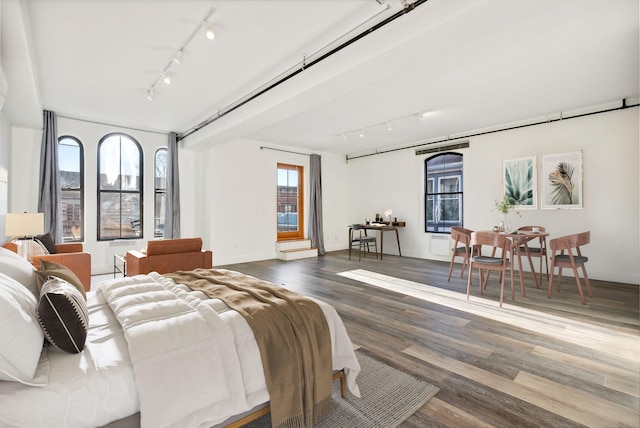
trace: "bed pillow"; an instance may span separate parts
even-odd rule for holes
[[[31,385],[39,361],[43,346],[44,336],[37,319],[36,310],[37,301],[33,295],[22,285],[4,273],[0,273],[0,380],[19,382]]]
[[[86,291],[84,285],[74,272],[62,264],[45,260],[40,260],[40,269],[36,272],[37,278],[37,284],[39,291],[45,282],[51,277],[61,278],[76,287],[86,301]]]
[[[32,264],[25,259],[14,252],[3,247],[0,247],[0,271],[24,286],[31,291],[36,299],[39,297],[39,292],[37,284],[37,280],[36,271]]]
[[[52,237],[49,233],[47,233],[43,235],[39,235],[35,237],[35,240],[42,244],[46,248],[50,255],[51,254],[56,254],[57,252],[56,246],[54,241]]]
[[[88,311],[86,303],[82,295],[75,286],[60,278],[52,277],[42,285],[40,300],[37,307],[37,315],[45,337],[52,345],[65,352],[72,353],[79,353],[84,349],[88,327]]]

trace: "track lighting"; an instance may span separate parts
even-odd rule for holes
[[[212,7],[203,18],[199,22],[187,39],[185,43],[181,46],[171,58],[161,73],[159,73],[153,82],[145,92],[145,96],[149,101],[153,101],[155,87],[161,79],[167,85],[171,84],[172,77],[169,71],[170,67],[175,64],[177,65],[181,64],[184,51],[187,46],[196,35],[204,27],[206,36],[209,40],[213,40],[215,38],[215,34],[209,25],[208,22],[209,17],[213,14],[214,9]]]
[[[203,24],[205,28],[205,34],[208,40],[213,40],[215,39],[215,34],[212,28],[208,25],[206,19]]]
[[[174,57],[172,59],[173,63],[180,65],[181,63],[183,52],[181,48],[180,50],[178,50]]]
[[[393,131],[392,122],[402,121],[400,120],[412,117],[418,118],[421,121],[427,117],[437,112],[433,109],[426,109],[413,113],[381,122],[371,125],[346,131],[335,135],[337,137],[342,137],[345,141],[349,134],[357,134],[363,139],[365,135],[365,130],[375,129],[379,129],[383,127],[388,131]]]

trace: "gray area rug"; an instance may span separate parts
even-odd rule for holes
[[[414,413],[440,390],[423,380],[401,371],[375,359],[361,352],[355,351],[362,369],[357,379],[362,398],[358,398],[349,393],[346,399],[341,398],[338,380],[333,382],[332,397],[333,401],[331,413],[320,423],[313,428],[357,428],[374,427],[387,428],[396,427]],[[271,428],[271,422],[270,415],[266,415],[244,426],[246,428]]]

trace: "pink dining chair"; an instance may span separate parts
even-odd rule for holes
[[[448,275],[448,282],[450,280],[455,259],[459,257],[463,257],[463,262],[460,277],[463,277],[466,268],[469,264],[469,259],[472,254],[472,248],[470,245],[471,233],[474,231],[461,227],[455,226],[451,228],[451,238],[454,242]]]
[[[471,232],[470,246],[477,249],[477,255],[473,255],[470,259],[470,264],[467,289],[467,299],[469,299],[472,283],[472,271],[474,267],[478,268],[480,280],[480,289],[481,295],[486,287],[491,270],[500,272],[500,308],[503,303],[505,274],[508,268],[510,272],[512,300],[515,300],[515,293],[513,277],[513,269],[511,261],[507,256],[510,254],[511,242],[507,237],[498,233],[490,232]],[[490,252],[491,256],[483,256],[483,247],[486,247]],[[487,278],[484,277],[483,271],[487,271]]]
[[[549,280],[548,293],[549,300],[552,294],[552,286],[555,267],[559,268],[557,291],[559,294],[562,275],[562,268],[572,268],[580,296],[582,304],[586,304],[586,300],[583,293],[577,268],[581,268],[589,297],[593,297],[593,295],[588,276],[586,271],[585,264],[588,260],[588,257],[582,255],[581,247],[590,243],[590,231],[561,237],[550,240],[549,244],[552,255],[551,258],[551,276]]]

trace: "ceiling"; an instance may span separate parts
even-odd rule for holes
[[[637,0],[426,0],[349,0],[109,1],[5,0],[1,1],[1,63],[9,83],[4,109],[12,125],[41,128],[42,109],[55,111],[57,115],[140,129],[183,133],[185,148],[204,148],[242,138],[295,147],[305,151],[327,151],[350,155],[466,135],[480,130],[542,118],[555,118],[570,111],[633,99],[636,104],[639,91],[639,8]],[[144,95],[169,63],[172,84],[156,83],[152,102]],[[206,40],[199,23],[213,9],[209,22],[216,32],[215,41]],[[318,62],[320,56],[374,26],[380,27]],[[301,68],[305,68],[268,91],[263,88],[271,82]],[[171,64],[171,57],[186,43],[181,65]],[[423,119],[416,114],[430,111]]]

